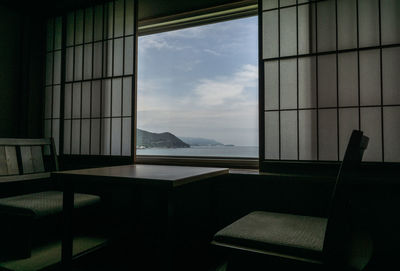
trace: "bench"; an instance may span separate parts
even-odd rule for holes
[[[30,258],[32,246],[38,241],[42,242],[47,238],[61,235],[61,225],[63,202],[63,195],[51,178],[51,171],[58,171],[58,161],[53,139],[24,139],[2,138],[0,142],[0,189],[2,196],[0,200],[0,243],[0,255],[17,258]],[[75,193],[74,206],[79,212],[95,208],[101,201],[100,196],[81,193]],[[14,186],[14,191],[4,194],[4,187]],[[15,189],[15,185],[19,185],[20,193]],[[37,233],[41,231],[42,235]]]

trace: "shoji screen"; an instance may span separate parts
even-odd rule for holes
[[[47,21],[46,60],[45,86],[44,107],[44,137],[54,137],[57,152],[59,152],[60,132],[60,116],[61,112],[60,107],[61,83],[61,71],[62,39],[61,41],[62,33],[62,17],[58,17],[52,18]]]
[[[342,159],[349,136],[353,129],[362,129],[370,138],[370,143],[364,157],[365,161],[384,162],[400,162],[400,146],[398,142],[400,132],[400,0],[332,0],[318,1],[296,0],[259,0],[260,32],[260,123],[265,126],[260,128],[261,162],[281,160],[296,161],[338,161]]]
[[[65,26],[65,40],[63,40],[64,56],[64,73],[62,85],[61,103],[63,110],[61,127],[62,139],[61,149],[64,155],[102,155],[131,156],[133,144],[134,113],[136,54],[136,21],[134,0],[117,0],[91,7],[77,10],[67,13],[64,18]]]

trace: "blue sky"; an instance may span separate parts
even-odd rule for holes
[[[225,144],[232,144],[240,146],[258,146],[258,68],[257,17],[246,18],[139,37],[138,55],[138,106],[137,111],[138,128],[154,132],[170,132],[178,136],[211,138]]]

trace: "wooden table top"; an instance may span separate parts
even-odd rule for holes
[[[71,180],[72,175],[82,177],[84,176],[96,179],[100,178],[103,181],[111,181],[126,182],[138,184],[174,187],[193,182],[229,173],[229,168],[223,168],[200,167],[182,166],[175,166],[134,164],[136,165],[129,165],[108,167],[85,169],[64,171],[54,172],[53,175],[57,177],[62,176],[63,180]]]

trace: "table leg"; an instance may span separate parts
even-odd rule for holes
[[[175,209],[175,202],[174,198],[173,191],[168,191],[167,194],[167,215],[166,232],[165,255],[166,259],[165,264],[166,262],[166,267],[165,269],[169,271],[175,270],[176,266],[175,260],[176,254],[175,256],[176,250],[176,238],[175,233],[176,233],[175,229],[174,220],[176,210]]]
[[[67,271],[71,270],[72,265],[73,247],[73,242],[72,217],[74,201],[74,195],[72,185],[71,183],[64,181],[63,184],[63,224],[62,247],[62,255],[61,262],[63,270]]]

